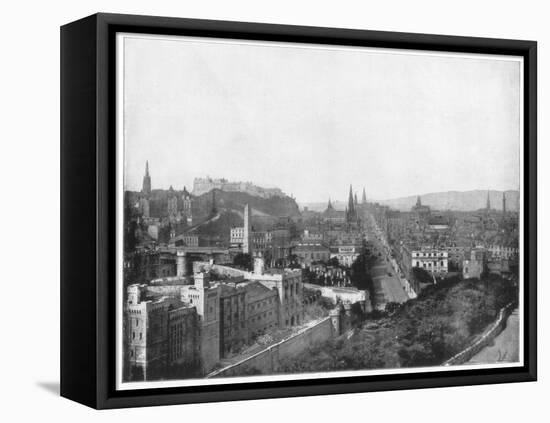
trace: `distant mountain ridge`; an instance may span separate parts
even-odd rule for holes
[[[487,195],[487,190],[471,190],[469,191],[450,191],[424,194],[420,195],[422,204],[437,210],[470,211],[481,209],[486,207]],[[502,194],[505,193],[507,211],[519,211],[519,191],[515,190],[497,191],[499,190],[490,190],[489,193],[491,208],[497,210],[502,210]],[[375,202],[402,211],[409,211],[416,203],[418,195],[383,200],[367,200],[370,202]],[[302,209],[306,207],[310,210],[319,212],[325,210],[327,206],[327,202],[311,202],[309,203],[299,203]],[[332,205],[338,210],[344,210],[348,202],[332,200]]]
[[[472,190],[470,191],[452,191],[431,193],[420,195],[421,203],[437,210],[470,211],[485,208],[487,203],[487,190]],[[491,209],[502,210],[503,191],[506,199],[506,209],[509,211],[519,211],[519,191],[515,190],[500,191],[494,190],[489,190],[489,197]],[[396,210],[407,211],[411,209],[416,203],[418,196],[408,196],[399,198],[377,201],[381,204],[386,205]]]

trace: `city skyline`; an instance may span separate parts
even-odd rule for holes
[[[519,188],[521,120],[518,106],[521,102],[520,61],[488,56],[461,58],[450,55],[423,55],[381,50],[282,46],[267,43],[209,42],[199,39],[133,37],[125,40],[125,62],[134,70],[124,79],[125,187],[133,190],[139,188],[146,158],[155,169],[156,187],[190,185],[196,176],[212,175],[238,181],[251,180],[261,186],[275,185],[304,202],[322,201],[350,183],[366,186],[372,199],[387,199],[429,192],[481,189],[509,190]],[[154,62],[159,66],[144,66]]]
[[[519,189],[503,189],[501,190],[490,187],[487,189],[479,188],[475,188],[468,190],[458,190],[452,189],[436,192],[416,192],[405,196],[386,198],[374,198],[369,195],[365,185],[350,183],[346,189],[345,195],[342,199],[337,196],[340,194],[331,195],[327,198],[310,201],[303,201],[297,197],[291,192],[281,191],[288,196],[292,196],[299,205],[321,203],[325,204],[329,200],[335,203],[347,203],[348,189],[354,187],[353,192],[357,195],[361,195],[364,189],[366,193],[366,197],[368,201],[390,201],[407,197],[421,197],[435,194],[453,192],[464,193],[474,191],[482,191],[484,192],[493,191],[505,193],[508,192],[519,192]],[[177,191],[181,191],[185,188],[188,192],[192,193],[195,179],[201,179],[201,176],[197,176],[188,184],[179,185],[171,184],[167,186],[159,187],[153,184],[149,189],[158,190],[168,190],[171,188]],[[274,184],[269,184],[262,186],[256,184],[254,180],[233,181],[223,177],[214,177],[207,175],[203,178],[215,180],[220,180],[224,179],[228,182],[249,183],[256,185],[262,188],[272,189],[281,187]],[[143,176],[147,175],[151,184],[151,177],[149,170],[149,161],[146,159]],[[135,189],[124,189],[128,191],[140,192],[143,188],[143,180],[142,185]]]

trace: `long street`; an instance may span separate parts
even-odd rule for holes
[[[403,286],[400,281],[398,276],[392,267],[389,260],[387,248],[384,248],[380,233],[375,229],[373,220],[367,225],[366,234],[366,238],[368,243],[372,249],[377,261],[373,267],[371,276],[373,280],[375,295],[373,299],[373,308],[380,310],[384,310],[387,303],[392,302],[401,303],[406,302],[409,298]]]

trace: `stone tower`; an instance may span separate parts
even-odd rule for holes
[[[363,188],[362,199],[362,204],[366,204],[367,203],[366,194],[365,187]]]
[[[149,174],[149,170],[148,161],[146,161],[145,175],[144,175],[142,187],[142,194],[148,197],[151,193],[151,178]]]
[[[486,208],[486,210],[490,210],[491,209],[490,200],[490,192],[488,189],[487,193]]]
[[[207,373],[211,371],[215,364],[219,362],[220,356],[220,325],[219,321],[220,317],[220,311],[219,307],[220,293],[219,287],[211,287],[208,273],[199,272],[194,275],[194,289],[190,291],[193,298],[192,304],[196,307],[197,313],[200,318],[200,354],[203,371]]]
[[[243,246],[243,253],[248,254],[252,254],[251,230],[251,219],[250,208],[249,204],[246,204],[244,210],[244,223]]]
[[[176,216],[178,212],[178,200],[174,190],[172,186],[169,186],[169,191],[167,203],[167,211],[169,218],[173,219],[177,217]]]
[[[505,192],[503,192],[502,201],[502,210],[504,216],[506,213],[506,201]]]
[[[188,225],[192,225],[192,202],[191,197],[185,186],[184,186],[183,190],[182,199],[182,212],[185,218]]]

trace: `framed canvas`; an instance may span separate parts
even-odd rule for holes
[[[61,27],[61,395],[95,408],[108,408],[529,381],[536,379],[536,42],[526,41],[108,14],[97,14]]]

